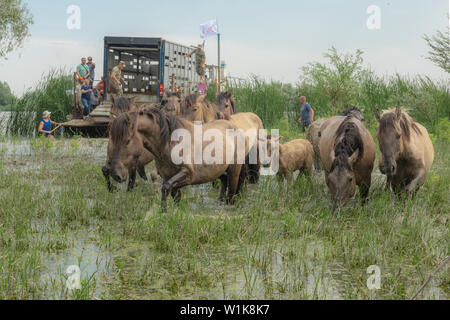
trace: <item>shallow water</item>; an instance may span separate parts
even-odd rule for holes
[[[300,262],[293,263],[292,258],[286,256],[284,247],[253,247],[247,246],[229,249],[231,255],[247,257],[245,265],[239,267],[235,265],[223,266],[223,281],[212,286],[206,290],[200,289],[194,292],[187,288],[178,293],[177,298],[196,299],[200,298],[215,299],[237,299],[241,298],[262,299],[345,299],[350,277],[347,270],[335,259],[329,264],[319,263],[326,260],[323,256],[325,249],[322,243],[310,242],[305,250]],[[159,257],[145,243],[121,243],[121,247],[112,249],[111,244],[115,239],[100,239],[97,230],[101,223],[91,216],[90,226],[83,230],[69,230],[62,249],[58,249],[44,254],[40,271],[40,282],[43,292],[31,294],[30,299],[63,299],[74,298],[66,288],[67,268],[73,265],[80,267],[82,281],[89,290],[87,297],[97,299],[117,298],[117,291],[124,290],[117,283],[117,277],[129,275],[146,277],[147,267]],[[59,139],[52,140],[49,145],[43,144],[41,139],[4,139],[0,144],[0,151],[4,170],[12,170],[40,172],[51,162],[55,170],[65,167],[74,157],[86,159],[87,163],[101,165],[105,160],[107,140],[102,139],[75,139],[71,140]],[[196,214],[191,217],[226,218],[240,216],[234,207],[218,204],[217,200],[218,190],[209,184],[184,188],[184,197],[190,198],[187,204]],[[156,299],[171,296],[163,281],[164,275],[153,275],[151,282],[143,288],[135,283],[128,284],[126,298],[144,299]],[[48,196],[55,200],[65,190],[64,183],[54,185],[48,184],[43,179],[29,182],[41,186],[38,196]],[[425,290],[424,299],[447,299],[447,294],[433,281]],[[33,229],[42,233],[42,239],[46,241],[46,231],[57,223],[46,218],[32,221]],[[373,185],[380,187],[384,186],[385,178],[376,170],[373,176]],[[314,172],[313,181],[318,184],[323,178],[323,172]],[[151,216],[157,214],[155,207],[141,218],[147,222]],[[92,209],[95,205],[95,199],[86,199],[86,209]],[[255,186],[249,186],[247,192],[250,199],[257,190]],[[121,186],[118,192],[125,192],[125,186]],[[59,214],[56,207],[55,212],[55,221]]]

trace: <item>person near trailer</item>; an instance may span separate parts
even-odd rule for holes
[[[81,60],[81,64],[77,66],[77,72],[76,70],[77,76],[80,80],[88,79],[90,76],[90,68],[89,66],[86,62],[86,58],[83,57]]]
[[[85,79],[83,86],[81,88],[81,94],[82,92],[81,100],[84,107],[84,111],[82,115],[87,116],[90,114],[91,110],[91,96],[93,93],[93,88],[91,84],[89,79]]]
[[[109,84],[109,92],[116,95],[121,96],[123,95],[123,90],[122,86],[121,81],[125,81],[124,77],[122,75],[122,71],[125,67],[126,65],[124,61],[120,61],[118,65],[112,69]]]
[[[44,134],[45,137],[50,137],[52,132],[52,125],[56,126],[60,126],[63,124],[52,121],[50,117],[51,117],[51,112],[47,111],[44,111],[38,129],[39,134]]]
[[[75,93],[75,98],[76,112],[79,114],[74,116],[77,117],[81,117],[83,113],[84,107],[81,99],[82,97],[81,87],[84,85],[84,80],[82,79],[77,78],[76,80]]]
[[[200,76],[201,80],[201,81],[205,81],[206,65],[206,57],[205,53],[201,44],[199,44],[197,48],[188,54],[184,56],[186,58],[191,57],[195,52],[195,57],[196,73]]]
[[[88,57],[88,61],[87,64],[89,68],[90,73],[89,76],[90,79],[92,84],[94,83],[95,79],[95,68],[96,66],[94,62],[92,57]]]

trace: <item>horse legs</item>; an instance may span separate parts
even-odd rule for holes
[[[131,169],[133,170],[130,170],[129,182],[127,191],[131,191],[134,187],[135,182],[136,178],[136,169]]]
[[[234,204],[235,202],[235,197],[237,194],[238,189],[239,179],[241,172],[242,166],[241,164],[238,164],[230,166],[227,177],[228,177],[228,189],[227,204]]]
[[[178,188],[173,188],[171,191],[171,195],[175,202],[175,203],[179,203],[181,200],[181,190]]]
[[[221,202],[225,201],[226,191],[227,189],[228,179],[226,174],[224,174],[220,177],[221,183],[221,187],[219,197],[218,201],[219,200]]]
[[[103,174],[106,180],[108,190],[111,192],[113,191],[113,187],[110,180],[110,171],[107,166],[104,166],[102,169]]]
[[[137,169],[137,171],[139,175],[144,181],[148,181],[148,179],[145,171],[145,167],[143,166],[139,166]]]
[[[418,189],[423,185],[425,181],[426,175],[424,168],[420,168],[418,171],[416,176],[406,187],[407,192],[411,195],[412,193]]]
[[[161,202],[161,207],[163,212],[167,212],[167,197],[169,193],[174,188],[176,188],[183,184],[184,180],[186,179],[188,175],[188,171],[185,169],[183,169],[175,175],[164,183],[161,190],[162,195]]]

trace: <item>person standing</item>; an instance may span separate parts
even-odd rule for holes
[[[53,121],[50,119],[51,115],[51,112],[47,111],[44,111],[39,125],[38,132],[45,135],[45,137],[49,137],[51,135],[52,125],[59,126],[63,125],[61,123],[57,123]]]
[[[122,75],[122,71],[125,67],[125,63],[124,61],[120,61],[118,65],[112,69],[109,84],[110,84],[109,89],[110,92],[117,95],[122,96],[123,94],[123,90],[122,86],[121,81],[125,81],[125,80]]]
[[[79,78],[76,79],[75,94],[76,108],[76,112],[79,113],[80,117],[83,113],[83,108],[84,110],[83,104],[81,99],[82,97],[81,87],[83,86],[84,82],[84,80],[80,80]]]
[[[309,127],[312,122],[314,122],[314,111],[310,105],[311,104],[307,103],[306,97],[302,96],[301,98],[300,96],[301,112],[301,116],[298,120],[298,124],[302,124],[302,132],[305,133],[307,128]]]
[[[197,48],[188,54],[183,57],[187,58],[191,56],[195,53],[196,71],[199,76],[200,76],[202,82],[203,81],[205,80],[206,66],[206,57],[205,53],[201,44],[199,44]]]
[[[88,116],[90,114],[91,110],[91,95],[93,91],[93,89],[89,79],[86,79],[83,86],[81,88],[81,94],[82,92],[81,100],[84,107],[84,111],[83,114],[84,116]]]
[[[87,64],[89,68],[90,73],[89,77],[91,81],[92,85],[94,83],[95,79],[95,68],[96,66],[94,62],[92,57],[88,57],[88,61]]]
[[[79,79],[88,79],[90,75],[90,69],[86,62],[86,58],[83,57],[81,60],[81,64],[77,66],[77,75]]]

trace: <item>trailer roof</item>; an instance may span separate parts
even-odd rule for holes
[[[106,37],[104,38],[105,44],[106,44],[110,46],[120,46],[139,47],[143,47],[147,48],[149,47],[158,48],[162,40],[162,38],[153,38],[133,37]]]

